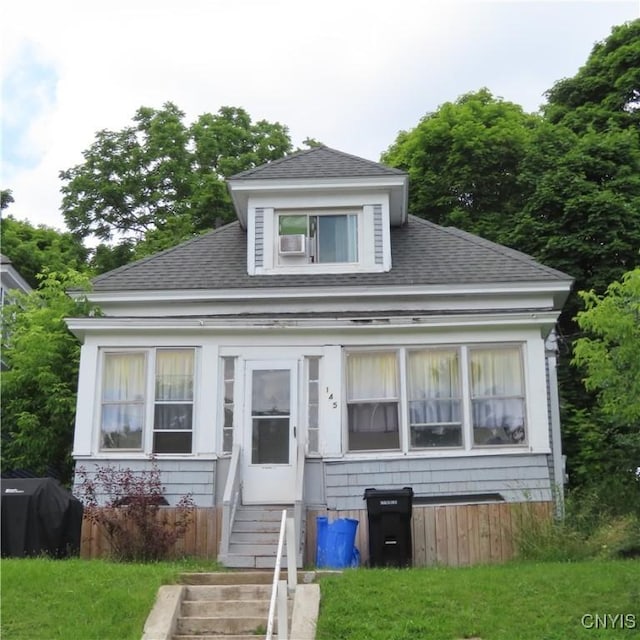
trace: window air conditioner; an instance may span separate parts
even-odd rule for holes
[[[291,235],[279,235],[279,251],[280,255],[305,255],[306,251],[305,244],[305,235],[301,234],[295,234]]]

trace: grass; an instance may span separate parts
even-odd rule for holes
[[[640,561],[628,560],[572,563],[516,563],[459,568],[349,570],[340,575],[321,578],[321,605],[317,640],[411,640],[479,638],[483,640],[554,640],[640,637]],[[608,629],[584,628],[581,623],[582,615],[595,614],[633,614],[636,629]]]
[[[181,571],[214,570],[214,564],[185,562],[167,563],[129,564],[95,560],[70,559],[66,560],[36,559],[3,559],[0,566],[2,591],[0,633],[3,640],[139,640],[146,619],[154,602],[158,589],[161,585],[175,582]]]
[[[465,568],[439,568],[406,570],[382,569],[357,569],[321,579],[322,597],[317,639],[322,640],[413,640],[479,638],[483,640],[550,640],[614,638],[640,638],[640,560],[564,563],[516,563]],[[213,563],[194,562],[131,564],[94,560],[3,559],[1,565],[1,638],[5,640],[138,640],[160,585],[174,582],[182,571],[217,570]],[[584,629],[579,621],[584,614],[635,614],[636,629]]]

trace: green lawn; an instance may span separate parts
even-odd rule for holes
[[[623,561],[564,563],[518,563],[468,568],[447,568],[406,570],[360,569],[321,579],[322,600],[317,640],[412,640],[479,638],[483,640],[560,640],[640,637],[640,561]],[[186,563],[122,564],[93,560],[3,559],[0,566],[2,587],[0,634],[3,640],[138,640],[160,585],[175,581],[179,573],[186,570],[216,570],[214,565]],[[584,614],[635,614],[636,628],[616,629],[585,629],[580,621]]]
[[[95,560],[2,559],[0,564],[1,582],[0,637],[4,640],[140,640],[144,623],[154,602],[159,586],[173,582],[182,570],[213,570],[214,563],[196,565],[185,563],[128,564]]]
[[[640,637],[640,561],[621,561],[566,563],[520,563],[462,568],[349,570],[340,576],[321,578],[321,608],[317,640],[409,640],[480,638],[484,640],[560,640]],[[584,628],[580,621],[585,614],[608,614],[632,614],[625,621],[625,629],[620,629],[621,619],[616,619],[617,629]],[[585,618],[586,625],[593,624],[594,618]]]

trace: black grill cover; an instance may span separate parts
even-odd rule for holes
[[[57,558],[79,554],[80,547],[83,507],[81,502],[61,486],[58,481],[52,478],[30,478],[26,479],[1,479],[1,556],[6,557],[21,557],[45,554]]]

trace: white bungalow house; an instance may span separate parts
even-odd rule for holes
[[[267,520],[272,505],[292,507],[310,561],[316,514],[359,516],[361,552],[366,560],[366,488],[386,489],[412,487],[414,494],[414,561],[462,563],[508,556],[507,547],[495,550],[493,538],[504,539],[491,520],[503,518],[511,505],[527,501],[551,505],[555,486],[563,484],[554,351],[548,341],[571,286],[571,278],[523,254],[453,228],[445,228],[407,214],[408,177],[404,172],[325,147],[316,147],[241,173],[227,180],[238,220],[163,252],[96,277],[90,299],[102,308],[103,317],[68,319],[69,328],[83,341],[73,458],[87,469],[108,462],[143,470],[153,457],[161,468],[169,502],[190,491],[200,509],[214,514],[221,536],[213,532],[221,559],[230,565],[261,566],[269,563],[270,543],[243,535],[242,521]]]

